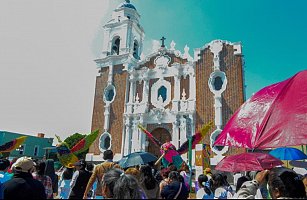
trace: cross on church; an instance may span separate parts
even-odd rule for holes
[[[162,43],[161,47],[165,47],[164,41],[167,39],[163,36],[160,40],[162,41]]]

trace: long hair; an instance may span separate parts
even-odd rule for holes
[[[215,174],[213,174],[212,177],[211,182],[212,180],[211,185],[211,190],[214,192],[217,188],[227,186],[226,180],[225,179],[223,175],[219,173]]]
[[[65,168],[65,169],[62,175],[64,181],[65,180],[71,180],[73,175],[73,169],[71,168]]]
[[[140,181],[144,183],[145,187],[147,190],[151,190],[155,188],[156,186],[157,188],[157,182],[152,173],[152,168],[148,165],[144,165],[146,166],[141,166],[140,171],[141,172]]]
[[[112,169],[110,170],[104,174],[103,181],[106,186],[109,189],[110,193],[110,198],[117,199],[140,199],[142,198],[142,194],[140,186],[139,186],[137,181],[133,176],[129,175],[125,175],[124,172],[118,169]]]
[[[198,183],[203,189],[204,187],[204,192],[205,190],[206,194],[211,195],[212,192],[211,191],[209,187],[207,186],[206,185],[207,180],[208,182],[208,177],[206,175],[200,174],[202,175],[199,175],[198,179]]]
[[[173,180],[171,181],[175,181],[182,182],[180,180],[180,176],[178,172],[177,171],[173,171],[171,173],[170,171],[168,178],[169,176],[169,179]]]
[[[45,173],[46,163],[43,161],[37,161],[35,164],[35,169],[38,175],[42,176],[46,174]]]
[[[298,198],[304,198],[306,197],[305,188],[303,183],[300,179],[298,175],[294,171],[284,167],[279,167],[271,170],[268,177],[269,191],[272,197],[272,195],[274,190],[277,188],[281,196],[279,197]]]

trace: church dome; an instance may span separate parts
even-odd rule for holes
[[[136,10],[136,7],[135,9],[134,4],[133,6],[130,2],[130,0],[124,0],[126,1],[122,3],[116,8],[120,9],[118,8],[130,8]]]

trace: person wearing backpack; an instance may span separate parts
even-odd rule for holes
[[[115,163],[113,161],[113,152],[110,150],[106,150],[103,154],[103,159],[106,160],[102,163],[96,166],[89,181],[88,182],[86,189],[84,193],[83,199],[87,199],[88,198],[87,195],[88,193],[91,189],[95,182],[96,180],[97,182],[97,187],[95,193],[95,198],[98,199],[103,199],[102,192],[102,179],[104,174],[109,170],[113,168],[119,168],[119,166]]]

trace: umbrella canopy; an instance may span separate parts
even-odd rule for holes
[[[306,84],[307,78],[307,69],[286,80],[266,87],[259,91],[240,107],[228,122],[214,144],[218,146],[231,146],[248,148],[253,149],[258,149],[273,148],[287,146],[294,146],[307,144],[307,88]]]
[[[283,165],[283,162],[276,158],[268,154],[262,153],[243,153],[241,154],[240,154],[228,156],[224,158],[219,162],[215,168],[215,170],[230,172],[254,171],[261,171],[267,169],[271,169],[277,166],[282,165]]]
[[[153,162],[157,160],[158,158],[152,154],[147,152],[135,152],[130,154],[126,156],[125,156],[120,160],[118,164],[123,168],[127,168],[133,166],[148,164],[149,162]]]
[[[305,154],[301,151],[299,149],[286,147],[281,147],[283,148],[278,148],[273,150],[269,152],[269,154],[281,160],[300,160],[307,159],[307,155]]]

